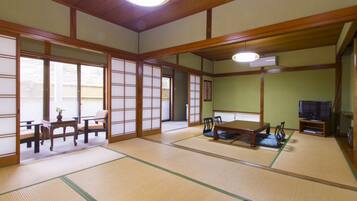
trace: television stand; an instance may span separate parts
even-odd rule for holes
[[[320,136],[326,137],[329,133],[329,128],[328,124],[330,123],[324,121],[314,120],[300,119],[299,128],[299,132],[301,133]]]

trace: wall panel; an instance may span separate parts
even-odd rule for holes
[[[114,58],[112,58],[111,63],[111,128],[111,137],[116,137],[125,135],[136,134],[136,62]]]
[[[189,83],[189,124],[192,125],[198,124],[201,123],[201,118],[200,120],[201,114],[201,104],[200,100],[201,90],[201,77],[199,76],[190,74]]]
[[[66,6],[57,3],[53,1],[47,0],[1,0],[0,5],[0,19],[40,29],[46,31],[68,36],[70,31],[70,8]]]
[[[236,0],[214,8],[212,12],[212,37],[215,37],[247,30],[255,28],[269,25],[317,14],[334,10],[341,8],[357,5],[356,0],[301,0],[297,1],[277,0]]]
[[[143,71],[143,129],[144,133],[150,133],[150,131],[156,131],[161,130],[161,73],[161,67],[151,65],[147,64],[144,64]]]
[[[260,112],[260,75],[249,75],[245,76],[238,76],[222,77],[218,77],[214,78],[213,87],[213,104],[214,110],[240,111],[243,112]]]
[[[0,106],[1,104],[0,113],[0,158],[17,157],[17,159],[19,155],[17,148],[18,117],[17,110],[17,99],[19,95],[17,86],[18,82],[17,69],[17,58],[18,54],[17,47],[17,38],[3,35],[0,35],[0,64],[1,68],[0,73]],[[0,164],[0,166],[15,162],[13,161],[6,162],[5,164]]]
[[[264,115],[264,120],[271,123],[273,127],[283,121],[286,121],[286,127],[297,129],[298,127],[298,104],[299,100],[333,101],[335,93],[335,69],[328,69],[326,70],[303,71],[297,72],[291,72],[275,74],[270,74],[265,76],[265,97],[264,106],[265,110]]]

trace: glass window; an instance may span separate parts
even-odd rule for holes
[[[20,117],[21,121],[26,121],[33,120],[37,122],[41,122],[43,118],[43,76],[44,60],[21,57],[20,62],[20,69],[21,67],[20,74],[20,102],[21,100],[20,109]]]
[[[104,89],[103,85],[104,80],[103,79],[104,69],[100,67],[81,65],[81,115],[82,117],[93,116],[95,115],[97,111],[103,110],[104,94],[103,96]]]
[[[52,62],[51,60],[50,65],[50,119],[56,119],[58,112],[56,112],[57,107],[64,110],[62,114],[64,119],[71,119],[78,116],[78,111],[77,88],[77,65],[73,64],[64,63],[58,62]]]

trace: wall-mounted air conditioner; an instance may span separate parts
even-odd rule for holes
[[[257,60],[250,63],[250,67],[262,67],[275,66],[279,65],[277,63],[277,56],[272,56],[268,57],[263,57]]]

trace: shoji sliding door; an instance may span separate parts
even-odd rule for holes
[[[200,118],[201,110],[200,112],[201,106],[200,108],[201,100],[200,102],[201,96],[201,80],[200,76],[190,74],[189,81],[189,125],[191,126],[196,125],[201,123]]]
[[[115,141],[125,139],[136,136],[136,62],[115,58],[111,58],[111,79],[111,93],[110,91],[111,96],[110,101],[111,110],[110,120],[111,124],[110,141]]]
[[[142,121],[144,135],[158,133],[161,131],[161,67],[154,66],[146,64],[144,64],[143,69],[143,123]]]
[[[17,163],[19,158],[19,145],[17,141],[18,139],[18,113],[17,111],[19,106],[17,99],[19,98],[18,81],[18,58],[17,41],[16,37],[12,37],[4,35],[0,35],[0,166],[5,165]]]

